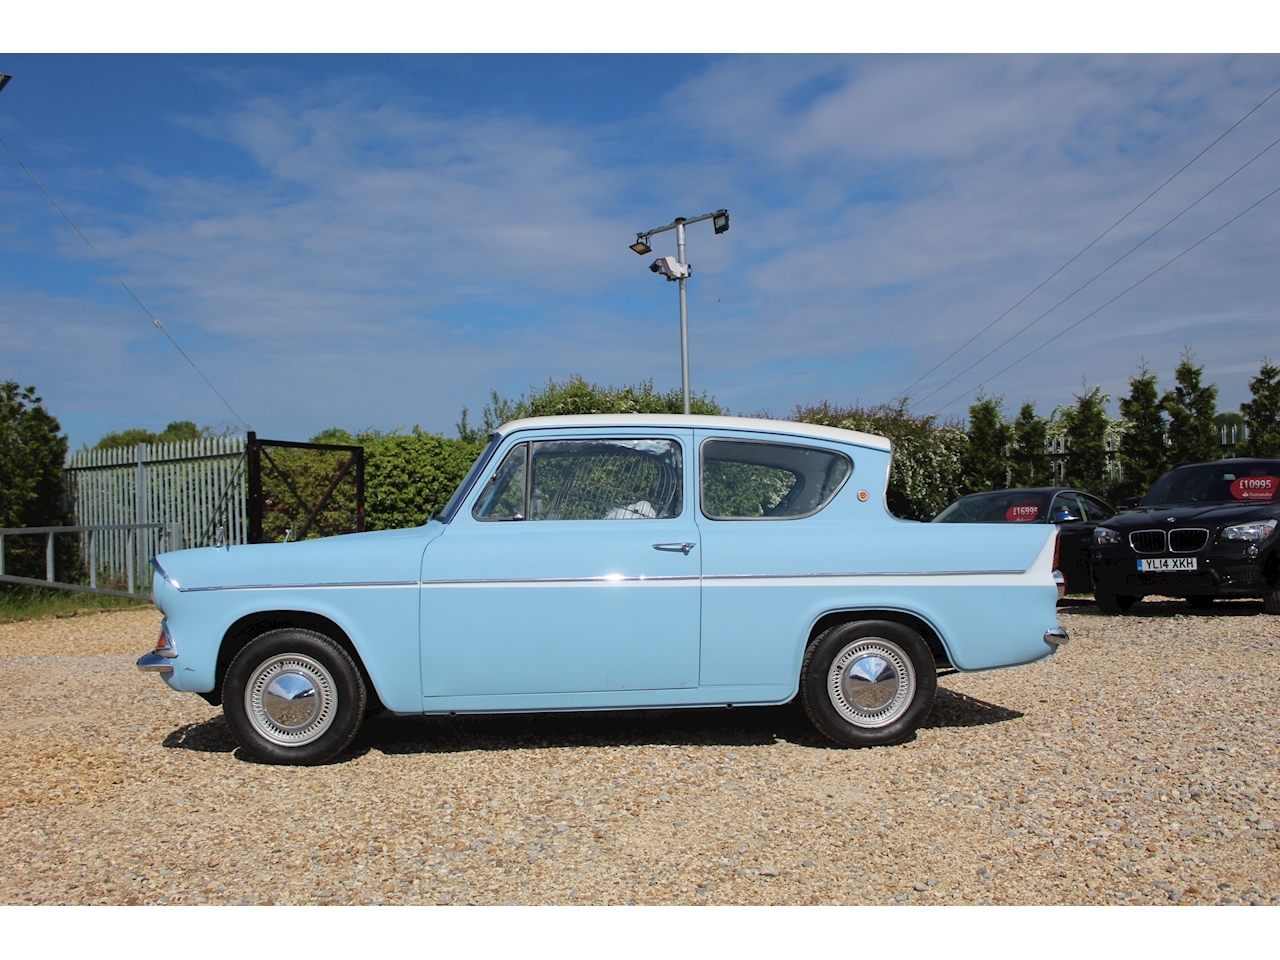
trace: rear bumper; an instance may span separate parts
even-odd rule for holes
[[[151,652],[140,657],[136,663],[137,669],[144,672],[154,672],[162,674],[173,674],[172,660]]]

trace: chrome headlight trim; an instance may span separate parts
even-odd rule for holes
[[[1268,520],[1257,521],[1225,527],[1221,534],[1221,540],[1242,541],[1250,541],[1255,542],[1265,540],[1274,534],[1277,526],[1277,519],[1266,519]]]

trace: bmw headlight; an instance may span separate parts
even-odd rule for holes
[[[1275,532],[1277,525],[1277,519],[1262,520],[1228,527],[1223,530],[1221,536],[1222,540],[1253,541],[1261,541],[1267,539]]]
[[[1114,530],[1101,526],[1094,529],[1094,545],[1114,545],[1122,543],[1122,538],[1120,533]]]

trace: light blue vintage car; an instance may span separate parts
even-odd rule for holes
[[[348,747],[365,717],[382,708],[399,715],[555,711],[783,704],[798,696],[818,730],[840,745],[892,744],[910,736],[931,710],[939,666],[972,671],[1029,663],[1049,656],[1068,638],[1056,619],[1055,527],[901,522],[884,505],[891,446],[883,437],[806,424],[723,417],[619,415],[533,418],[501,426],[439,517],[421,527],[287,543],[194,549],[163,554],[154,561],[153,598],[165,617],[158,646],[137,665],[161,674],[170,687],[222,703],[230,729],[248,754],[266,762],[308,764],[326,762]]]

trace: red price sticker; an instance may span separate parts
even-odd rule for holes
[[[1031,504],[1021,504],[1010,507],[1006,512],[1005,516],[1007,522],[1026,522],[1036,520],[1039,514],[1039,506],[1033,503]]]
[[[1280,486],[1280,478],[1272,476],[1250,476],[1236,479],[1230,486],[1230,493],[1236,500],[1271,500]]]

